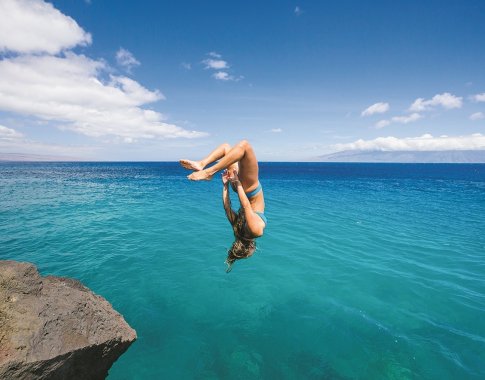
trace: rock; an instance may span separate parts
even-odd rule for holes
[[[0,261],[0,379],[104,379],[112,365],[128,348],[136,339],[136,333],[105,299],[95,294],[76,280],[51,276],[41,277],[33,264],[10,261]]]

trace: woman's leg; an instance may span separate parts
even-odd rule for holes
[[[225,155],[231,148],[230,144],[224,143],[219,146],[211,152],[208,156],[201,160],[197,161],[187,160],[183,159],[179,161],[182,166],[187,169],[197,171],[204,169],[207,165],[220,159],[225,156]]]
[[[244,188],[249,189],[258,183],[258,163],[253,149],[247,140],[243,140],[230,149],[216,164],[206,169],[194,172],[188,176],[189,179],[194,180],[210,180],[214,174],[223,169],[229,168],[234,163],[239,162],[239,177]]]

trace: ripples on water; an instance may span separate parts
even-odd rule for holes
[[[264,237],[258,243],[258,252],[251,259],[236,263],[230,275],[224,272],[225,253],[233,239],[222,208],[220,182],[192,183],[185,179],[186,172],[173,163],[0,163],[0,258],[35,262],[42,273],[76,277],[96,292],[105,296],[137,331],[139,339],[110,371],[110,379],[260,379],[391,379],[485,379],[485,216],[485,165],[287,164],[261,164],[269,224]]]

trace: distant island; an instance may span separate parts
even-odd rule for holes
[[[317,159],[322,162],[348,162],[405,163],[485,163],[485,150],[461,150],[439,151],[376,151],[348,150],[320,156]]]

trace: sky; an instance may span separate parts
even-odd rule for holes
[[[224,141],[233,144],[242,139],[250,140],[260,161],[312,161],[323,155],[344,150],[452,150],[485,149],[485,1],[475,1],[298,1],[276,0],[215,1],[23,0],[0,0],[0,153],[18,153],[55,156],[86,160],[139,161],[170,161],[182,158],[199,159]]]

